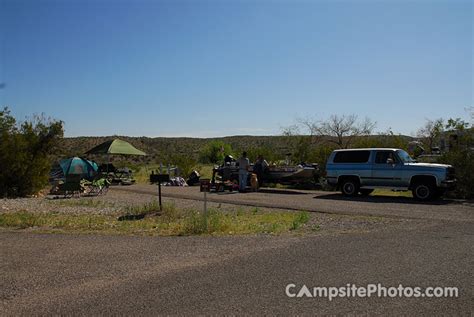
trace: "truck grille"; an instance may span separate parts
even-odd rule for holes
[[[454,180],[455,178],[455,169],[452,167],[448,167],[447,169],[446,180]]]

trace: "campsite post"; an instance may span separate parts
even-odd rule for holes
[[[200,179],[200,191],[204,193],[204,214],[207,218],[207,192],[210,192],[210,179]]]
[[[157,183],[158,185],[158,189],[159,201],[160,211],[162,211],[162,203],[161,184],[163,182],[169,182],[169,174],[155,174],[153,170],[152,173],[150,176],[150,182],[153,183]]]
[[[158,187],[159,203],[160,211],[162,211],[162,203],[161,188],[161,182],[158,183]]]

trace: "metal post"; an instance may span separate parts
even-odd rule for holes
[[[208,229],[208,221],[207,204],[207,192],[204,192],[204,210],[203,219],[204,225],[206,229],[206,232]]]
[[[159,203],[160,211],[162,211],[162,202],[161,187],[161,182],[158,182],[159,199]]]

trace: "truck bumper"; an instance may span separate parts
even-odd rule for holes
[[[453,189],[456,185],[456,180],[449,180],[445,181],[442,181],[440,185],[440,187],[447,189]]]

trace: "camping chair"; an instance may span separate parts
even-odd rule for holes
[[[108,190],[110,183],[110,182],[107,178],[101,177],[99,175],[99,177],[95,179],[91,182],[88,185],[89,189],[88,194],[91,195],[98,195],[105,194]]]
[[[58,193],[64,195],[64,197],[73,197],[76,193],[80,198],[82,191],[83,193],[83,188],[81,184],[81,175],[75,174],[71,174],[67,176],[66,177],[65,182],[61,184],[58,185]]]

